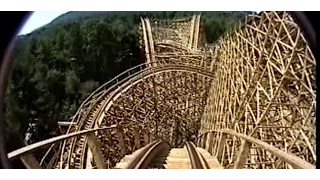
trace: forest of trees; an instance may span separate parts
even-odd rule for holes
[[[14,56],[15,66],[7,92],[5,110],[6,114],[5,129],[7,150],[11,151],[28,144],[58,135],[57,121],[68,121],[72,116],[87,95],[102,84],[123,71],[135,65],[142,63],[138,42],[138,35],[140,16],[148,16],[149,18],[168,19],[187,17],[201,12],[69,12],[42,28],[38,29],[30,34],[17,37],[17,41],[14,48]],[[202,12],[202,22],[208,43],[212,43],[233,23],[237,22],[250,12]]]

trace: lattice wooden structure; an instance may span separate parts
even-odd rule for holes
[[[141,19],[140,43],[142,51],[145,55],[145,62],[122,73],[93,92],[81,105],[70,123],[59,123],[69,127],[65,136],[43,142],[8,154],[10,158],[18,156],[26,163],[31,157],[24,153],[48,144],[53,144],[39,164],[44,168],[113,168],[120,159],[156,139],[168,140],[172,147],[181,147],[185,141],[197,141],[197,145],[204,148],[218,159],[225,168],[312,168],[315,163],[315,86],[314,77],[315,59],[299,27],[286,12],[262,12],[258,15],[251,16],[220,38],[212,45],[204,45],[199,14],[189,18],[170,21]]]
[[[210,90],[206,108],[201,121],[201,132],[226,128],[235,130],[240,133],[252,136],[287,152],[292,153],[313,164],[315,163],[315,81],[314,76],[315,60],[311,51],[298,26],[286,12],[264,12],[247,21],[234,31],[226,34],[215,43],[215,76]],[[289,165],[264,150],[248,144],[249,148],[249,155],[244,168],[289,168]],[[212,150],[213,154],[223,150],[222,162],[226,167],[231,166],[235,163],[237,153],[241,146],[245,146],[245,142],[241,143],[240,138],[230,135],[225,135],[226,143],[221,150],[217,147],[223,133],[211,133],[215,146]]]

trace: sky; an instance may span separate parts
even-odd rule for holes
[[[69,11],[35,11],[29,18],[25,23],[20,30],[19,35],[22,35],[27,34],[40,27],[49,23],[56,18],[61,15]]]

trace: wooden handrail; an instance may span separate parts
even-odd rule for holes
[[[21,148],[8,153],[8,158],[11,159],[18,157],[24,154],[29,153],[33,151],[43,147],[50,144],[54,143],[70,138],[93,132],[102,130],[115,128],[117,127],[116,125],[112,125],[112,126],[97,128],[86,130],[84,130],[72,133],[59,136],[44,140],[27,146]]]
[[[233,130],[229,129],[223,129],[219,130],[213,130],[203,133],[197,137],[199,138],[203,135],[212,132],[217,132],[224,133],[229,135],[233,135],[258,146],[276,156],[280,158],[294,167],[294,168],[299,169],[313,169],[317,168],[312,164],[304,160],[293,154],[285,152],[267,143],[255,138],[251,137],[250,136],[238,133]]]

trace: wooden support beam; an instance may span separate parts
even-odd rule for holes
[[[201,145],[201,138],[200,136],[197,140],[197,146],[200,147]]]
[[[148,133],[145,132],[143,135],[144,137],[144,146],[148,145],[149,143],[149,137]]]
[[[216,154],[216,156],[219,162],[221,162],[223,156],[223,152],[226,141],[226,138],[227,134],[223,133],[221,133],[221,136],[219,142],[218,148]]]
[[[201,139],[201,146],[199,146],[205,149],[206,141],[208,133],[207,135],[207,133],[203,135]]]
[[[150,51],[151,61],[154,62],[155,62],[155,59],[154,54],[155,56],[154,43],[152,33],[151,24],[150,26],[150,21],[147,17],[145,20],[145,24],[146,28],[149,41],[149,45]]]
[[[135,149],[139,149],[141,146],[140,139],[140,135],[138,130],[136,129],[134,129],[134,139]]]
[[[24,154],[20,156],[20,158],[22,162],[28,170],[29,169],[42,169],[40,165],[39,164],[38,160],[31,154]]]
[[[189,49],[192,49],[193,44],[194,32],[195,18],[197,16],[193,15],[191,22],[190,30],[190,34],[188,46]]]
[[[125,156],[126,154],[126,149],[124,139],[124,135],[122,129],[118,128],[117,127],[117,131],[116,131],[119,143],[120,148],[121,150],[120,154],[121,156]]]
[[[97,139],[94,133],[95,132],[91,132],[90,134],[89,132],[87,136],[88,140],[88,145],[93,157],[94,162],[96,163],[98,169],[106,169],[106,162],[105,164],[103,153],[102,153],[100,144]]]
[[[194,29],[195,27],[194,33],[193,48],[196,49],[198,48],[199,32],[200,30],[200,15],[197,15],[195,19],[195,25]]]
[[[149,45],[146,29],[145,24],[145,20],[142,18],[141,17],[142,28],[144,40],[145,46],[146,62],[149,63],[150,63],[150,56],[149,49]]]
[[[215,133],[211,132],[209,134],[208,132],[206,144],[205,147],[205,149],[211,154],[212,154],[212,150],[213,146],[212,148],[213,140],[213,138],[214,134]]]
[[[242,140],[241,146],[235,161],[234,169],[242,169],[244,165],[246,162],[248,155],[251,144],[251,143],[245,140]]]

